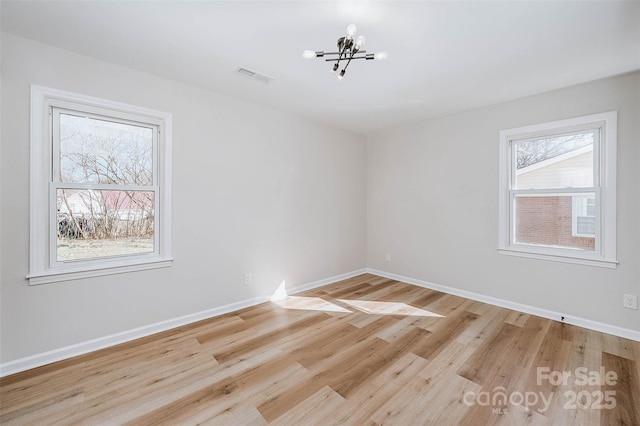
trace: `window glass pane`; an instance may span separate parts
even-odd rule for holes
[[[596,130],[589,130],[565,135],[514,141],[516,162],[515,181],[515,189],[537,189],[594,187],[593,157],[594,141],[596,137]]]
[[[595,235],[595,216],[577,216],[576,219],[576,235]]]
[[[589,251],[595,251],[595,225],[596,217],[587,215],[573,208],[577,204],[573,198],[584,200],[585,212],[587,214],[588,206],[586,200],[591,199],[595,200],[595,193],[574,195],[570,194],[555,194],[546,196],[525,196],[519,195],[515,197],[514,210],[515,233],[514,238],[514,243],[578,249]],[[591,230],[594,232],[577,235],[576,225],[583,231]]]
[[[595,236],[596,230],[596,219],[595,196],[592,194],[578,195],[573,196],[573,232],[574,236]]]
[[[152,128],[103,120],[91,117],[84,117],[60,113],[60,182],[76,183],[124,184],[153,185],[153,132]]]
[[[106,191],[59,189],[57,193],[57,234],[56,255],[57,261],[66,261],[97,258],[154,252],[154,191]]]

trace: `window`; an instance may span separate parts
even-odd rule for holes
[[[617,112],[604,113],[501,131],[500,136],[500,146],[499,253],[609,267],[616,267],[616,140]]]
[[[168,266],[171,262],[170,246],[171,238],[171,172],[170,168],[171,138],[171,114],[33,85],[31,111],[31,157],[30,284],[37,284]]]

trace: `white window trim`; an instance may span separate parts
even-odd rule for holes
[[[613,268],[617,267],[616,240],[616,169],[617,147],[617,111],[596,114],[500,131],[499,160],[499,241],[498,250],[500,254],[586,265]],[[592,252],[567,248],[558,248],[514,243],[512,239],[513,229],[511,194],[511,178],[512,162],[511,141],[524,138],[563,132],[568,129],[595,127],[604,128],[601,134],[598,152],[593,153],[600,184],[596,186],[596,197],[600,197],[598,220],[595,226],[601,237],[596,241],[596,250]]]
[[[31,285],[42,284],[144,270],[170,266],[172,262],[171,249],[171,195],[172,115],[168,113],[36,85],[31,85],[30,182],[30,271],[27,277]],[[157,237],[157,251],[149,254],[70,262],[61,266],[51,263],[51,233],[50,207],[52,167],[52,142],[50,112],[52,107],[71,108],[78,108],[78,105],[93,113],[139,121],[140,116],[159,127],[157,164],[160,191],[159,210],[157,217],[159,233]]]

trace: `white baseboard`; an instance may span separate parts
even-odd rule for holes
[[[101,349],[130,341],[199,321],[259,304],[270,300],[270,296],[264,295],[191,314],[179,317],[91,340],[18,359],[0,364],[0,378],[9,375]],[[351,278],[366,273],[366,268],[346,273],[286,289],[288,294],[292,294]]]
[[[640,331],[620,327],[583,318],[570,316],[569,315],[523,304],[450,287],[432,283],[425,281],[369,268],[366,269],[367,273],[419,286],[466,298],[501,307],[558,321],[562,321],[569,324],[637,341],[640,341]],[[564,316],[564,320],[560,319]]]

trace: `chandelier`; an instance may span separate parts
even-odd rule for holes
[[[387,58],[387,52],[381,52],[374,54],[361,49],[365,42],[365,38],[361,34],[354,42],[354,37],[356,33],[357,29],[354,24],[350,24],[347,28],[347,32],[346,36],[338,38],[337,42],[338,52],[330,52],[306,50],[302,53],[303,58],[308,59],[316,57],[323,58],[328,62],[335,62],[331,70],[332,74],[337,74],[337,77],[340,81],[344,76],[349,65],[352,60],[359,59],[371,60],[376,59],[381,60]],[[338,74],[341,62],[345,64]]]

